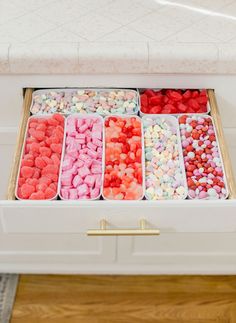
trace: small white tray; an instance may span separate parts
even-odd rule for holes
[[[204,114],[192,114],[190,115],[186,114],[182,114],[190,117],[190,118],[195,116],[203,118],[210,118],[212,122],[215,136],[216,138],[217,146],[221,163],[221,165],[223,172],[223,181],[225,185],[225,188],[226,192],[225,197],[224,197],[220,199],[219,200],[223,200],[228,198],[229,192],[226,178],[224,164],[221,151],[217,134],[215,124],[213,119],[210,115]],[[188,199],[195,200],[217,200],[219,199],[211,199],[207,198],[203,199],[193,198],[188,194]],[[180,135],[181,143],[181,147],[182,145],[182,140]],[[179,119],[181,116],[178,117],[178,118]],[[184,166],[185,168],[185,164],[184,162]],[[189,188],[188,189],[189,191]]]
[[[175,127],[178,144],[178,150],[179,156],[178,156],[180,163],[180,167],[183,179],[183,185],[185,188],[185,194],[183,198],[178,198],[181,199],[186,199],[188,190],[186,178],[185,168],[182,149],[180,133],[179,126],[177,118],[171,115],[156,115],[150,114],[152,115],[146,115],[141,119],[144,121],[150,119],[155,120],[159,119],[165,121],[165,120],[170,122],[174,129]],[[145,159],[145,198],[148,200],[152,200],[147,197],[146,192],[146,156]],[[145,132],[145,128],[143,124],[143,139]],[[155,201],[161,202],[164,200],[157,200]],[[145,140],[144,142],[144,150],[145,148]],[[175,200],[172,198],[168,199],[171,200]]]
[[[30,110],[31,114],[36,115],[44,115],[56,113],[60,113],[66,115],[77,114],[81,114],[78,112],[70,112],[70,111],[61,113],[63,112],[58,111],[51,113],[44,113],[40,112],[36,114],[32,112],[32,110],[34,103],[34,97],[37,95],[44,94],[50,92],[56,92],[65,94],[66,93],[70,93],[75,92],[80,90],[83,91],[87,90],[88,91],[96,91],[97,93],[102,92],[121,91],[130,92],[130,91],[135,93],[136,97],[136,108],[134,112],[132,113],[124,113],[120,115],[138,115],[139,109],[140,111],[139,100],[139,94],[137,89],[130,89],[124,88],[126,89],[116,88],[55,88],[49,89],[51,88],[47,89],[37,90],[33,92],[31,106],[30,105]],[[94,113],[90,111],[88,112],[80,113],[82,114],[92,114]],[[115,112],[108,114],[111,115],[118,115],[121,113],[113,113]],[[105,116],[104,114],[100,114],[98,115]],[[95,112],[93,112],[97,114],[99,113]]]
[[[125,119],[128,119],[134,117],[141,122],[141,138],[142,156],[141,162],[142,166],[142,176],[143,180],[142,187],[143,193],[138,200],[132,200],[134,201],[141,200],[144,198],[145,188],[145,165],[144,160],[145,162],[144,155],[144,139],[142,135],[143,131],[143,125],[142,120],[139,116],[133,115],[109,115],[104,118],[104,169],[103,173],[105,177],[105,162],[106,164],[105,156],[106,144],[106,140],[105,123],[108,118],[113,117],[117,117]],[[102,188],[102,196],[104,200],[112,201],[110,200],[112,199],[107,199],[103,194],[103,185]],[[132,201],[130,200],[118,200],[121,201],[125,201],[123,202]]]
[[[27,122],[26,129],[24,136],[24,139],[22,149],[21,151],[20,162],[17,177],[16,182],[15,195],[18,200],[22,200],[25,201],[29,199],[23,199],[19,198],[17,191],[18,191],[18,182],[20,174],[21,166],[22,159],[24,154],[26,142],[26,140],[28,136],[29,124],[31,119],[39,119],[39,118],[43,119],[47,119],[52,117],[52,114],[47,114],[49,115],[36,115],[29,117]],[[60,170],[62,162],[63,151],[65,142],[65,118],[63,115],[64,121],[64,135],[62,143],[62,151],[61,155],[60,164],[58,175],[57,192],[54,198],[48,199],[44,199],[45,201],[56,200],[58,196]]]
[[[100,192],[97,198],[83,199],[77,199],[73,200],[74,201],[80,202],[89,201],[98,200],[101,198],[101,194],[103,185],[104,171],[104,125],[104,121],[102,117],[98,114],[94,113],[88,114],[90,113],[86,114],[72,114],[66,118],[65,129],[64,147],[62,157],[60,170],[58,184],[58,194],[59,196],[62,201],[72,201],[72,200],[73,199],[66,199],[61,196],[61,182],[62,170],[62,166],[64,159],[66,151],[66,144],[67,130],[68,120],[71,118],[81,119],[96,118],[100,119],[102,124],[102,140],[103,144],[102,151],[103,149],[102,164],[102,179],[101,183]]]
[[[162,113],[156,114],[148,114],[141,111],[141,96],[142,92],[148,89],[150,88],[147,88],[140,88],[138,89],[139,97],[139,114],[141,117],[146,116],[163,116],[167,115],[166,116],[170,115],[171,116],[175,116],[177,117],[183,115],[195,115],[196,113],[186,113],[168,114],[160,114]],[[208,98],[207,107],[207,111],[201,114],[198,113],[200,115],[204,115],[209,114],[211,109],[210,110],[209,96]],[[163,89],[161,88],[151,88],[149,89],[156,91],[160,91]],[[186,89],[179,89],[182,90],[188,90]],[[198,89],[196,90],[200,90],[202,89]],[[192,90],[194,89],[189,89]]]

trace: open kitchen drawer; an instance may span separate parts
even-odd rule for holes
[[[229,198],[226,200],[189,200],[157,201],[106,201],[102,200],[96,201],[21,201],[15,200],[15,189],[17,173],[20,160],[20,156],[26,125],[30,112],[29,112],[33,89],[26,89],[20,126],[8,189],[7,200],[0,201],[0,215],[3,233],[21,234],[26,233],[40,234],[53,233],[58,234],[85,233],[90,229],[99,229],[102,224],[101,230],[90,232],[90,233],[99,235],[114,234],[123,234],[134,235],[138,233],[148,234],[157,233],[156,229],[160,229],[160,234],[165,233],[199,233],[236,232],[236,186],[229,155],[224,137],[221,121],[215,97],[214,91],[209,89],[208,93],[211,107],[211,114],[215,122],[226,174],[229,193]],[[144,220],[141,227],[140,231],[134,230],[139,228],[140,220]],[[105,230],[107,229],[116,229],[116,232]],[[124,232],[121,230],[126,228],[131,230]],[[104,226],[105,220],[107,225]],[[93,239],[89,237],[86,239]]]

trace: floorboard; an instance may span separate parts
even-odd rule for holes
[[[81,276],[39,275],[22,275],[20,279],[12,316],[11,323],[134,323],[149,323],[153,322],[166,323],[236,323],[236,276]]]

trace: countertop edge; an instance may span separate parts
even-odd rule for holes
[[[122,74],[163,73],[167,74],[171,73],[202,74],[236,74],[236,43],[189,43],[157,42],[152,41],[148,42],[101,42],[55,43],[45,43],[18,44],[0,43],[0,74]]]

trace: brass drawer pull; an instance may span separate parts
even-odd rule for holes
[[[107,229],[108,222],[104,219],[103,218],[100,222],[100,229],[90,229],[87,231],[87,235],[90,236],[138,236],[155,235],[159,235],[161,230],[157,229],[152,229],[146,228],[146,220],[141,218],[140,223],[140,228],[138,229]]]

